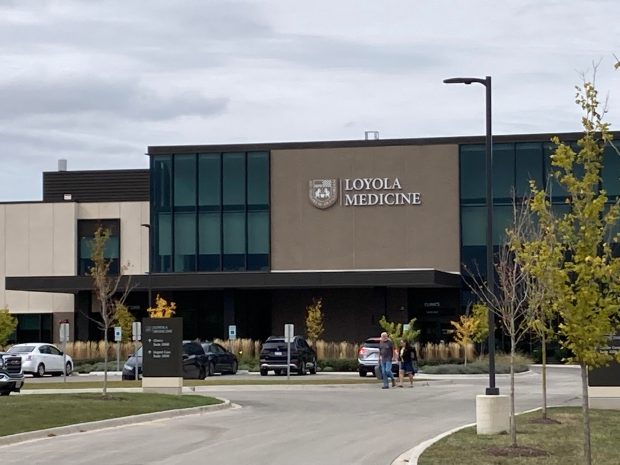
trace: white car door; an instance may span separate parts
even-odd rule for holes
[[[51,363],[53,363],[53,366],[52,370],[57,371],[61,371],[62,373],[63,367],[63,358],[61,354],[60,350],[53,346],[49,346],[50,350],[50,355],[49,355]]]

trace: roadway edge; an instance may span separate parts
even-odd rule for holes
[[[187,408],[162,411],[95,421],[51,428],[21,433],[0,437],[0,446],[4,446],[28,441],[91,431],[113,427],[135,424],[184,416],[202,414],[225,409],[233,407],[230,400],[218,397],[214,397],[223,402],[218,404]]]

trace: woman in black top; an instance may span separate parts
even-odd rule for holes
[[[415,373],[414,366],[414,362],[417,362],[418,358],[416,349],[406,340],[400,340],[399,361],[399,387],[403,387],[404,374],[407,374],[410,381],[410,387],[413,387],[413,377]]]

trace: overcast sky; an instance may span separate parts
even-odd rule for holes
[[[484,87],[441,84],[444,78],[456,76],[493,76],[493,134],[554,133],[580,130],[580,113],[574,102],[574,85],[599,62],[597,81],[603,94],[609,93],[609,122],[620,124],[620,70],[613,72],[614,54],[620,55],[620,0],[570,0],[500,1],[494,0],[370,1],[358,0],[300,1],[62,0],[0,0],[0,201],[41,200],[41,172],[57,170],[57,159],[67,159],[69,170],[147,168],[146,146],[165,145],[363,139],[365,130],[378,130],[382,139],[484,134]]]

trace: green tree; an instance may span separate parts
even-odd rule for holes
[[[122,333],[122,342],[127,342],[131,340],[132,325],[135,320],[134,316],[130,312],[126,305],[116,300],[115,304],[114,321],[114,325],[121,327]]]
[[[388,321],[384,315],[379,322],[381,327],[396,346],[401,338],[412,343],[418,338],[420,331],[415,329],[415,325],[416,319],[414,318],[410,320],[406,327],[402,324]]]
[[[488,318],[488,307],[481,303],[477,301],[472,307],[472,316],[477,320],[477,324],[474,332],[472,336],[472,340],[476,343],[481,344],[487,339],[489,331]]]
[[[547,342],[556,338],[553,322],[556,318],[557,309],[554,304],[553,287],[548,284],[555,270],[559,267],[562,257],[562,252],[558,245],[556,234],[543,234],[543,231],[551,232],[555,230],[554,218],[552,212],[535,222],[530,210],[532,198],[528,197],[523,202],[521,207],[527,219],[527,226],[521,230],[509,230],[511,246],[517,260],[525,271],[528,297],[528,307],[526,318],[530,330],[541,342],[541,372],[542,404],[541,413],[542,419],[547,420]],[[528,256],[527,262],[522,260],[521,256]],[[533,267],[537,269],[536,273],[529,272]]]
[[[100,321],[98,321],[99,327],[103,331],[105,348],[104,363],[104,379],[102,393],[103,398],[107,398],[107,382],[108,378],[107,373],[108,359],[109,331],[115,321],[115,313],[118,303],[123,305],[132,288],[130,276],[123,280],[123,272],[127,270],[127,266],[121,266],[121,271],[118,276],[110,276],[109,270],[110,266],[110,259],[105,258],[105,252],[106,246],[111,234],[110,229],[104,229],[100,227],[95,231],[91,246],[91,253],[90,257],[93,264],[89,269],[89,273],[93,280],[94,290],[95,295],[100,305]]]
[[[515,358],[517,345],[529,330],[526,316],[528,309],[528,291],[527,282],[528,276],[520,262],[514,259],[513,247],[511,241],[514,236],[523,237],[521,232],[527,225],[527,211],[518,207],[515,201],[513,201],[513,219],[511,228],[504,237],[498,253],[494,260],[494,266],[497,277],[497,287],[493,290],[481,277],[470,272],[471,281],[470,288],[482,304],[498,318],[504,331],[510,339],[510,421],[511,447],[518,448],[517,439],[515,401]]]
[[[486,326],[486,331],[488,334],[488,322],[481,320],[482,314],[486,318],[486,312],[482,313],[473,311],[465,315],[460,315],[459,320],[450,322],[454,328],[453,332],[455,342],[459,344],[463,349],[464,353],[464,365],[466,366],[468,361],[467,358],[468,347],[477,340],[484,331],[480,326]],[[481,306],[485,309],[487,307]],[[481,307],[479,304],[477,307]]]
[[[4,346],[8,341],[9,337],[14,333],[17,327],[18,322],[17,318],[10,314],[8,308],[3,308],[5,309],[0,309],[0,347]]]
[[[567,192],[564,213],[553,216],[548,192],[533,185],[531,210],[544,225],[543,239],[524,245],[520,259],[528,268],[528,272],[550,289],[560,318],[559,331],[561,344],[573,354],[567,360],[578,363],[581,367],[584,458],[584,464],[592,464],[591,451],[587,369],[604,365],[612,361],[612,355],[598,349],[607,344],[609,336],[617,331],[620,319],[620,259],[613,256],[611,243],[618,243],[618,236],[612,234],[620,216],[619,201],[610,201],[604,190],[600,189],[604,147],[613,141],[608,124],[604,120],[594,82],[585,81],[583,86],[577,86],[576,101],[583,111],[582,123],[584,132],[575,149],[557,138],[552,139],[557,147],[551,158],[554,176]],[[552,269],[542,267],[540,258],[534,255],[541,254],[551,257]]]
[[[305,317],[306,334],[309,341],[314,345],[321,337],[324,331],[324,316],[322,307],[323,303],[321,298],[317,299],[313,298],[313,302],[306,307],[306,319]]]

